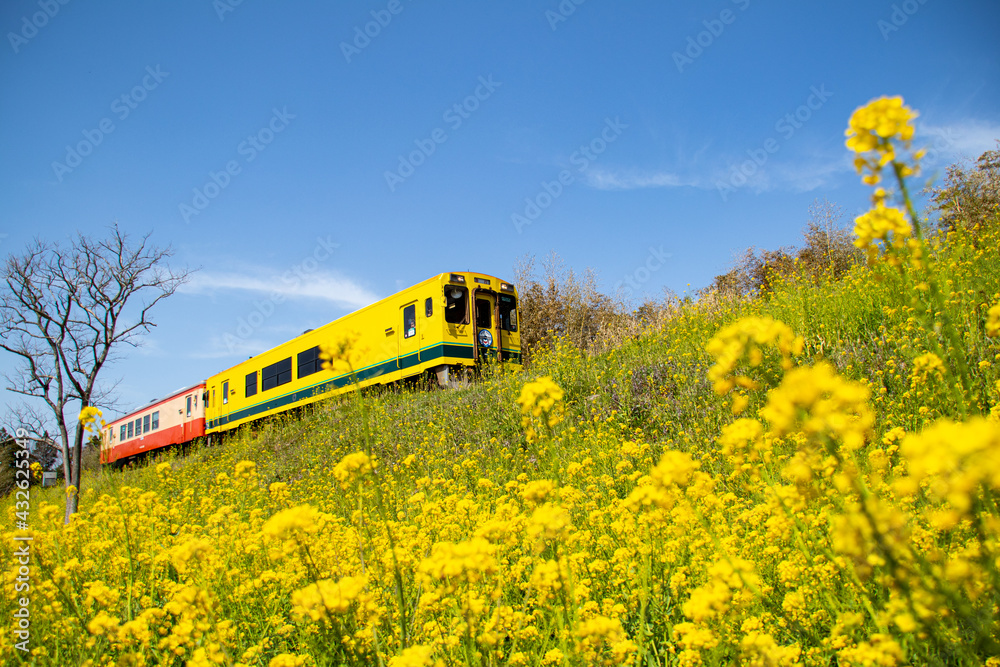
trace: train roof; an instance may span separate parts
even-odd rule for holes
[[[206,383],[202,380],[195,384],[183,387],[172,392],[162,398],[153,399],[148,403],[134,408],[126,414],[107,423],[109,426],[122,421],[127,421],[134,417],[137,413],[143,412],[150,409],[197,388],[204,387]]]
[[[391,298],[401,293],[441,279],[445,276],[449,277],[454,274],[477,274],[481,276],[493,278],[505,282],[497,276],[483,272],[473,271],[461,271],[443,272],[432,276],[427,279],[401,289],[374,302],[310,329],[279,344],[283,345],[294,341],[304,335],[313,331],[333,324],[345,317],[361,313],[384,300]],[[227,372],[243,364],[245,359],[208,376],[213,377]],[[257,354],[262,354],[278,346],[276,345],[261,351]],[[252,355],[247,358],[252,358],[259,355]]]

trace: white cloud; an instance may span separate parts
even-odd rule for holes
[[[593,167],[585,173],[585,181],[588,186],[602,190],[627,190],[653,188],[667,188],[689,186],[697,186],[697,183],[689,179],[683,179],[675,173],[661,171],[625,170],[612,170],[600,167]]]
[[[270,295],[278,295],[291,299],[315,299],[327,301],[347,309],[356,309],[374,303],[379,297],[350,279],[328,272],[295,273],[290,271],[285,273],[270,272],[262,275],[233,272],[218,273],[196,272],[190,282],[182,287],[183,292],[195,294],[210,294],[226,290],[244,291]]]
[[[989,122],[970,119],[946,125],[917,124],[914,146],[927,146],[929,158],[933,156],[931,151],[935,151],[949,162],[953,162],[962,158],[974,159],[986,151],[997,149],[997,142],[1000,137],[1000,125]]]

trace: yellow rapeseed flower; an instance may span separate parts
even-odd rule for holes
[[[774,433],[781,436],[800,430],[811,436],[828,437],[838,441],[848,450],[855,450],[862,446],[874,423],[874,416],[868,404],[869,390],[864,385],[844,379],[827,362],[821,362],[811,367],[796,368],[788,373],[779,387],[769,392],[766,406],[760,410],[760,415],[769,422]]]
[[[325,618],[329,612],[337,614],[343,614],[349,611],[352,605],[358,598],[364,590],[368,583],[366,576],[353,577],[348,575],[335,582],[330,579],[324,579],[298,590],[293,593],[291,598],[293,614],[301,618],[308,617],[315,621]]]
[[[522,422],[528,441],[533,443],[538,437],[533,425],[533,419],[540,418],[544,424],[551,428],[563,420],[564,410],[563,404],[564,392],[549,376],[544,376],[524,385],[517,401],[521,405]]]
[[[346,489],[357,479],[373,470],[373,464],[369,456],[363,452],[355,452],[345,456],[333,469],[333,475],[339,481],[342,488]]]
[[[805,340],[796,336],[789,326],[769,317],[751,317],[744,318],[719,330],[706,345],[706,350],[716,361],[709,370],[708,377],[718,395],[726,394],[736,386],[752,389],[757,387],[757,383],[745,374],[736,372],[744,365],[753,368],[760,366],[764,360],[765,351],[772,348],[778,352],[782,368],[788,370],[793,364],[792,358],[801,354]]]
[[[87,406],[82,409],[79,415],[79,421],[84,428],[96,434],[103,428],[106,427],[106,423],[102,418],[102,411],[98,408],[91,406]]]
[[[307,664],[308,656],[284,653],[276,656],[269,661],[268,667],[302,667]]]
[[[919,115],[904,105],[902,97],[879,98],[856,110],[851,117],[845,134],[848,138],[846,144],[849,149],[856,153],[855,166],[860,175],[866,168],[871,172],[862,179],[868,184],[875,185],[881,180],[881,169],[897,158],[893,141],[901,141],[905,147],[909,148],[915,129],[912,121]],[[918,154],[913,157],[918,160],[923,154]],[[912,173],[913,169],[906,166],[907,171]]]
[[[322,368],[338,375],[348,374],[357,371],[366,358],[369,351],[369,347],[359,344],[362,338],[361,334],[355,331],[350,331],[330,342],[320,344],[320,357],[323,361]]]
[[[986,335],[990,337],[1000,337],[1000,302],[988,310],[985,328]]]
[[[264,525],[262,530],[265,535],[283,539],[299,532],[306,533],[316,533],[319,529],[320,512],[307,503],[281,511],[272,516]]]
[[[429,667],[435,664],[433,660],[434,646],[414,645],[405,649],[397,656],[391,657],[387,667]]]
[[[893,251],[889,256],[889,263],[897,267],[901,262],[898,255],[903,248],[908,246],[908,242],[912,233],[912,227],[901,210],[894,207],[887,207],[879,202],[873,209],[856,218],[854,232],[857,237],[854,242],[855,246],[865,251],[869,264],[873,264],[879,253],[879,242],[883,243],[887,251]]]

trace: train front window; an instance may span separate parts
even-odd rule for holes
[[[477,328],[492,328],[492,315],[491,317],[492,308],[490,302],[485,299],[476,299],[476,324]]]
[[[186,399],[186,416],[191,418],[192,412],[192,396],[187,396]]]
[[[228,404],[229,396],[229,382],[225,381],[222,385],[222,401],[223,405]]]
[[[516,332],[517,328],[516,301],[515,297],[507,295],[501,295],[499,298],[499,310],[500,328],[507,331]]]
[[[445,287],[446,304],[445,309],[445,319],[448,324],[468,324],[468,293],[466,288],[449,285]]]

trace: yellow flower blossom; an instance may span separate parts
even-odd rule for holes
[[[346,489],[356,480],[362,476],[372,471],[374,467],[370,458],[365,452],[354,452],[346,456],[334,467],[333,474],[335,478],[339,481],[342,488]]]
[[[862,446],[874,423],[874,416],[867,403],[869,392],[866,386],[841,378],[828,363],[820,362],[813,366],[794,369],[787,374],[779,387],[769,392],[766,406],[760,410],[761,416],[769,422],[774,433],[781,436],[799,429],[811,436],[830,437],[839,442],[846,450],[855,450]]]
[[[405,649],[397,656],[391,657],[387,667],[430,667],[435,664],[433,660],[434,649],[433,646],[421,645],[414,645]]]
[[[336,581],[324,579],[296,591],[292,595],[292,612],[299,617],[308,617],[315,621],[325,618],[328,613],[343,614],[350,610],[351,606],[358,598],[367,586],[368,582],[366,576],[354,577],[348,576]]]
[[[907,245],[913,230],[904,213],[900,209],[893,207],[887,207],[880,203],[871,210],[856,218],[854,232],[856,237],[854,245],[865,252],[869,264],[873,264],[879,253],[879,242],[883,243],[887,249],[892,249],[893,253],[887,256],[891,265],[898,266],[901,262],[897,253]]]
[[[262,530],[264,534],[281,539],[289,537],[297,533],[316,533],[319,529],[320,513],[312,505],[304,504],[281,511],[272,516],[264,525]]]
[[[855,166],[859,174],[867,168],[870,172],[864,179],[867,184],[876,185],[880,180],[880,171],[888,164],[897,159],[893,141],[901,141],[908,149],[914,134],[913,121],[918,114],[905,106],[902,97],[881,97],[856,110],[851,117],[845,134],[848,138],[846,142],[847,148],[856,153]],[[918,153],[917,159],[923,155]]]
[[[801,354],[805,342],[801,337],[797,337],[787,325],[768,317],[746,317],[721,329],[708,343],[705,349],[716,361],[707,374],[717,394],[725,394],[737,386],[749,389],[757,388],[757,383],[746,374],[738,372],[743,365],[753,368],[760,366],[765,358],[765,352],[772,348],[778,352],[782,369],[787,370],[793,366],[792,358]]]
[[[337,375],[342,375],[356,372],[367,357],[369,351],[368,347],[360,343],[362,339],[361,334],[355,331],[351,331],[330,342],[320,345],[320,357],[323,361],[322,369],[331,371]]]
[[[533,426],[533,419],[540,419],[543,424],[550,428],[561,422],[564,416],[564,408],[563,404],[564,392],[549,376],[544,376],[524,385],[517,401],[521,405],[522,419],[522,425],[525,429],[528,442],[534,442],[537,438],[537,434]]]
[[[106,423],[102,418],[102,410],[92,406],[87,406],[82,409],[78,418],[81,425],[86,429],[96,434],[102,429],[106,427]]]
[[[985,328],[986,335],[990,337],[1000,337],[1000,303],[999,303],[989,308],[986,321]]]

